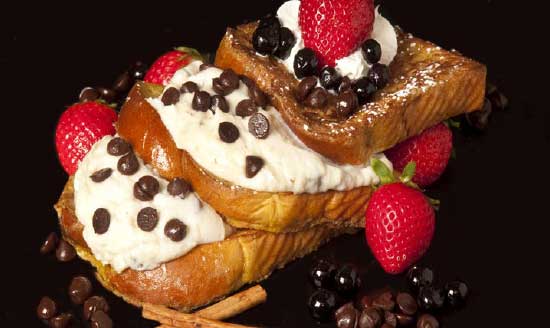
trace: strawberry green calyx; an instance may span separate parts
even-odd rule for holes
[[[387,165],[377,158],[372,158],[371,161],[371,165],[373,169],[376,174],[380,179],[380,184],[383,185],[395,182],[395,177],[392,171]]]
[[[409,184],[414,176],[416,171],[416,163],[414,162],[409,162],[405,167],[402,172],[400,177],[400,181],[406,184]]]
[[[193,58],[193,59],[201,61],[204,61],[204,59],[200,52],[193,48],[187,47],[177,47],[176,50],[187,54]]]

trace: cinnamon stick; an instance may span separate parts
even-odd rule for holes
[[[223,320],[235,316],[266,301],[267,295],[266,291],[259,284],[248,289],[233,295],[219,302],[194,313],[194,314],[203,318],[218,320]]]
[[[150,305],[143,305],[143,310],[142,314],[144,318],[156,321],[163,325],[172,326],[178,328],[194,328],[198,327],[207,328],[252,328],[245,326],[236,324],[226,323],[219,321],[203,318],[193,314],[186,314],[160,306]]]

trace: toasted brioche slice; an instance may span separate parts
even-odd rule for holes
[[[229,68],[254,80],[262,90],[269,95],[273,104],[280,112],[283,118],[292,130],[307,146],[338,163],[361,164],[366,162],[372,154],[384,151],[396,144],[448,118],[481,108],[485,91],[486,68],[482,64],[466,58],[455,52],[446,51],[426,41],[410,36],[398,31],[398,54],[390,66],[392,80],[387,87],[376,94],[373,101],[362,107],[350,118],[339,118],[326,114],[335,112],[335,100],[331,99],[327,108],[320,110],[305,107],[296,100],[294,91],[299,81],[281,64],[273,58],[256,55],[250,40],[257,24],[240,25],[237,29],[229,28],[218,49],[215,64],[221,68]]]
[[[363,227],[365,209],[373,189],[369,187],[362,187],[343,192],[331,191],[314,194],[301,194],[260,192],[236,186],[209,173],[199,166],[188,153],[177,148],[175,143],[156,110],[145,99],[161,95],[162,87],[144,83],[138,83],[134,87],[120,113],[117,125],[117,132],[132,144],[136,153],[148,164],[158,170],[159,174],[168,179],[180,177],[190,182],[200,197],[226,218],[227,222],[235,227],[278,232],[298,231],[317,225],[327,223],[351,227]]]
[[[325,225],[316,227],[302,232],[279,234],[249,230],[238,231],[223,242],[200,245],[185,255],[149,271],[139,271],[128,269],[119,273],[104,265],[94,258],[82,235],[83,227],[77,219],[74,212],[73,183],[72,177],[67,183],[59,201],[55,206],[63,235],[77,250],[79,256],[88,261],[97,269],[97,278],[105,287],[128,302],[137,306],[146,303],[168,306],[183,311],[189,311],[217,300],[246,284],[263,280],[274,270],[317,249],[322,243],[337,235],[354,232],[355,229]]]

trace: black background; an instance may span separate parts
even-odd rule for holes
[[[543,223],[550,218],[547,209],[548,155],[550,135],[546,65],[546,52],[543,48],[547,20],[533,2],[454,0],[387,1],[383,1],[383,13],[394,23],[422,38],[428,39],[446,48],[454,48],[488,65],[489,80],[495,81],[512,102],[507,111],[494,113],[487,134],[471,134],[455,131],[456,159],[451,162],[443,178],[426,193],[442,201],[438,217],[435,239],[423,261],[434,268],[442,282],[459,276],[470,284],[472,292],[468,305],[460,312],[440,315],[446,327],[512,326],[544,325],[546,314],[537,309],[538,297],[545,287],[543,267],[548,258]],[[137,58],[150,63],[161,53],[175,46],[185,45],[213,52],[227,27],[276,11],[281,1],[169,1],[121,3],[78,2],[61,5],[54,2],[33,3],[18,1],[3,4],[0,15],[1,39],[0,66],[2,89],[2,213],[0,220],[2,250],[0,306],[0,326],[38,327],[42,325],[35,315],[35,308],[41,296],[48,295],[61,302],[63,310],[79,311],[68,303],[65,289],[74,274],[92,275],[91,267],[79,260],[59,265],[53,256],[40,256],[37,249],[51,230],[58,230],[53,206],[67,177],[56,160],[53,138],[56,121],[62,111],[76,100],[79,90],[86,85],[110,85],[116,76]],[[279,327],[307,327],[315,325],[307,313],[306,300],[311,288],[306,279],[306,272],[315,257],[327,256],[361,265],[366,291],[388,284],[395,288],[402,288],[403,278],[384,275],[365,246],[362,234],[332,241],[315,254],[292,264],[263,283],[269,294],[268,302],[236,318],[234,322]],[[142,320],[137,311],[95,284],[96,292],[107,297],[112,307],[112,315],[117,327],[154,327],[153,323]]]

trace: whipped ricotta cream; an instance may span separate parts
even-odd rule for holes
[[[172,196],[166,191],[168,182],[157,175],[139,159],[140,169],[131,176],[122,175],[117,169],[118,156],[113,156],[107,153],[107,144],[113,137],[107,136],[95,144],[81,163],[75,175],[74,184],[74,196],[77,219],[84,225],[83,237],[97,259],[104,264],[111,265],[118,273],[129,267],[136,270],[148,270],[157,267],[164,262],[180,257],[198,245],[223,240],[230,231],[224,223],[222,219],[208,204],[202,203],[195,193],[189,193],[184,199]],[[150,201],[140,201],[133,196],[133,187],[137,180],[146,175],[154,176],[160,183],[160,192]],[[142,231],[137,224],[137,213],[145,207],[151,207],[157,210],[159,217],[156,227],[150,232]],[[165,223],[174,218],[181,220],[187,227],[187,234],[183,240],[176,242],[169,239],[164,233]],[[105,234],[96,234],[91,220],[97,208],[106,208],[110,214],[110,224]],[[90,177],[93,173],[105,168],[112,168],[112,175],[102,182],[94,182]]]
[[[280,61],[285,65],[289,71],[294,72],[293,64],[296,53],[305,47],[301,34],[301,30],[299,24],[299,13],[300,1],[292,0],[284,3],[278,10],[277,14],[282,26],[286,27],[292,31],[296,39],[296,43],[291,50],[290,55],[287,59]],[[375,18],[372,33],[370,38],[374,39],[380,43],[382,51],[382,55],[380,63],[388,65],[392,62],[397,53],[397,36],[394,28],[388,20],[379,13],[379,7],[377,7],[375,13]],[[353,80],[366,76],[371,66],[367,62],[363,55],[361,47],[348,56],[337,60],[335,68],[342,76],[346,76]]]
[[[157,110],[164,124],[170,133],[178,148],[186,150],[200,166],[216,176],[235,185],[259,191],[274,192],[317,193],[332,190],[342,191],[378,183],[379,179],[369,164],[358,166],[336,164],[304,145],[291,131],[275,108],[258,109],[260,113],[266,116],[270,123],[270,131],[267,139],[257,139],[248,130],[249,117],[240,117],[235,114],[237,104],[242,100],[248,98],[248,89],[241,81],[239,87],[226,97],[230,112],[225,113],[220,110],[203,112],[192,110],[193,93],[182,94],[177,104],[165,106],[161,101],[161,97],[148,99],[149,103]],[[220,76],[222,70],[213,67],[199,72],[198,64],[192,64],[176,74],[166,87],[179,87],[187,81],[195,82],[200,89],[215,94],[212,88],[212,79]],[[221,141],[218,130],[221,122],[230,122],[238,128],[240,136],[234,143],[226,143]],[[264,166],[253,178],[247,178],[245,174],[245,156],[260,156],[264,161]],[[391,163],[381,154],[375,155],[391,167]]]

